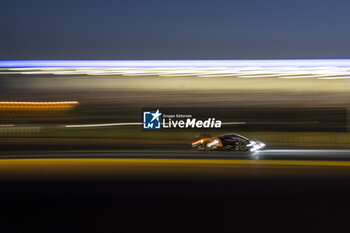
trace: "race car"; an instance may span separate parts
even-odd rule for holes
[[[253,140],[250,140],[247,138],[238,134],[232,133],[230,134],[226,134],[215,137],[210,137],[210,135],[198,135],[196,139],[198,139],[196,141],[192,142],[192,147],[197,148],[199,149],[197,150],[206,150],[241,151],[247,151],[254,152],[263,149],[265,146],[265,144],[261,142]]]

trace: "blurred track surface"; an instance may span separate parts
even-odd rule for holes
[[[184,159],[201,160],[205,159],[216,160],[243,160],[298,160],[343,161],[350,161],[350,150],[331,150],[321,149],[317,150],[291,149],[269,149],[256,152],[231,152],[227,151],[223,152],[219,151],[153,151],[149,150],[137,151],[90,151],[43,151],[37,152],[33,151],[19,154],[18,152],[12,152],[7,154],[4,152],[0,156],[0,158],[129,158],[138,159],[136,158],[145,159]]]
[[[259,179],[271,178],[275,179],[288,178],[311,178],[350,177],[350,150],[267,150],[256,153],[208,152],[113,152],[62,152],[15,154],[1,155],[0,164],[0,180],[6,179],[35,180],[51,180],[62,179],[66,180],[87,179],[99,180],[108,178],[120,180],[140,180],[149,179],[162,181],[175,178],[183,180],[203,178],[210,179]]]

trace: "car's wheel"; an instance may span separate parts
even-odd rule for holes
[[[247,142],[243,141],[240,141],[238,144],[238,150],[241,151],[247,151],[248,147],[247,149]]]
[[[223,148],[222,149],[222,150],[227,151],[234,151],[235,149],[235,147],[231,145],[227,145]]]
[[[207,146],[207,142],[205,142],[201,143],[198,147],[198,150],[203,151],[204,150],[208,150]]]

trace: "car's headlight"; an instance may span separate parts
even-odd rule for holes
[[[247,146],[251,147],[250,150],[252,152],[254,152],[265,147],[265,144],[261,142],[251,141],[250,142]]]

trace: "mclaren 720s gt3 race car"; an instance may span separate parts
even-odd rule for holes
[[[197,136],[196,141],[192,143],[192,147],[196,148],[199,150],[212,150],[233,151],[247,151],[254,152],[263,149],[265,146],[265,144],[261,142],[253,140],[249,140],[249,139],[238,134],[231,133],[233,134],[226,134],[215,137],[210,137],[210,135],[201,135]]]

